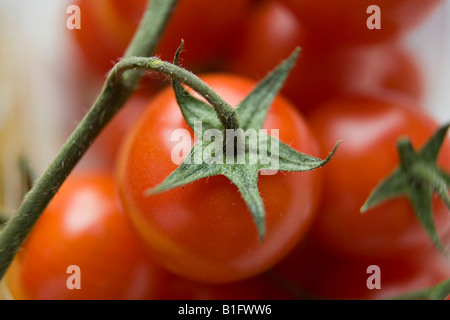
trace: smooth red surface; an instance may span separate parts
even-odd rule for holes
[[[350,0],[344,1],[326,0],[282,0],[297,16],[307,31],[309,41],[314,42],[315,46],[326,47],[348,43],[372,43],[395,39],[403,36],[424,21],[443,1],[439,0]],[[373,15],[373,11],[367,12],[371,5],[377,5],[380,10],[380,29],[368,29],[367,20]]]

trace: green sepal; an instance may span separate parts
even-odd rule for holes
[[[450,174],[447,173],[441,170],[439,170],[439,175],[443,178],[447,185],[450,185]]]
[[[298,56],[300,49],[296,49],[287,60],[283,62],[273,71],[267,75],[241,103],[237,105],[236,111],[243,136],[244,146],[240,152],[234,150],[231,161],[227,156],[225,147],[222,141],[203,139],[203,135],[210,129],[224,133],[224,129],[214,109],[208,104],[196,98],[183,88],[178,81],[173,80],[173,86],[178,104],[186,121],[197,136],[198,140],[189,154],[180,166],[173,172],[157,187],[147,190],[147,195],[165,191],[174,188],[205,178],[217,175],[224,175],[236,186],[247,205],[251,213],[257,229],[260,240],[264,239],[266,230],[264,205],[258,189],[258,178],[260,170],[305,171],[312,170],[324,165],[330,160],[336,150],[337,145],[326,159],[321,159],[304,154],[293,149],[270,135],[260,131],[255,138],[251,137],[245,138],[245,133],[261,129],[269,108],[282,86]],[[279,158],[276,166],[272,166],[272,155]],[[175,56],[174,63],[177,64],[181,46]],[[261,149],[265,151],[265,159],[259,157]],[[201,129],[196,123],[201,122]],[[240,163],[242,159],[245,164]]]
[[[448,129],[450,125],[450,123],[444,125],[440,127],[429,141],[425,145],[418,154],[421,159],[428,162],[432,163],[436,163],[443,143],[447,134]]]
[[[293,171],[291,172],[310,171],[316,169],[323,166],[331,160],[335,153],[341,141],[337,141],[333,149],[325,159],[322,159],[305,154],[298,151],[290,147],[286,144],[278,140],[279,146],[279,170],[282,171]],[[269,137],[272,141],[277,139],[273,137]]]
[[[173,85],[176,95],[176,100],[180,107],[182,113],[187,123],[197,136],[201,136],[206,130],[210,129],[221,128],[222,126],[214,110],[211,106],[204,102],[196,98],[191,95],[182,87],[180,83],[174,81]],[[199,126],[195,124],[202,122],[201,131],[202,132],[198,132]]]
[[[155,188],[147,189],[145,195],[149,195],[158,193],[182,186],[201,179],[204,178],[221,174],[221,171],[219,165],[208,163],[207,159],[202,159],[202,163],[196,163],[197,155],[196,157],[196,152],[203,152],[205,145],[200,142],[197,142],[185,159],[164,181]]]
[[[224,168],[223,173],[232,183],[236,185],[239,190],[251,213],[259,235],[260,241],[263,241],[266,233],[265,216],[265,210],[263,202],[259,192],[257,184],[259,169],[254,165],[247,165],[245,166],[236,164],[238,165],[226,166]]]
[[[379,183],[372,192],[362,207],[360,212],[364,212],[377,205],[389,199],[396,197],[404,196],[408,197],[414,209],[416,216],[438,249],[444,251],[445,247],[441,242],[438,236],[433,218],[432,207],[432,200],[433,194],[438,195],[450,210],[449,185],[449,174],[438,168],[437,162],[438,156],[449,127],[449,123],[439,128],[436,132],[419,152],[415,152],[410,142],[407,138],[402,138],[398,140],[398,148],[400,163],[398,167],[386,178]]]
[[[237,111],[241,126],[243,130],[251,129],[255,129],[257,130],[261,128],[266,117],[268,111],[274,99],[277,95],[300,53],[300,49],[296,48],[287,60],[281,63],[277,68],[267,75],[243,101],[237,106]]]
[[[376,206],[381,203],[389,199],[401,196],[408,194],[410,186],[407,177],[400,169],[396,169],[394,172],[380,183],[378,185],[373,191],[362,207],[361,212],[365,212],[369,209]]]

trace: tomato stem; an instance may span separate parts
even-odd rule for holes
[[[24,198],[20,207],[6,224],[0,235],[0,280],[4,276],[15,255],[22,245],[31,230],[51,200],[72,170],[101,131],[125,103],[141,79],[141,72],[135,71],[115,79],[114,84],[106,82],[102,91],[87,114],[69,138],[48,168]],[[150,0],[140,24],[124,56],[126,58],[134,56],[149,56],[155,51],[162,33],[178,0]]]
[[[240,129],[239,120],[236,111],[202,80],[191,72],[176,65],[159,59],[155,57],[132,57],[123,60],[116,64],[111,72],[107,82],[108,82],[114,87],[117,80],[121,78],[123,73],[129,70],[144,70],[157,72],[169,76],[172,80],[176,80],[189,86],[206,99],[211,105],[215,111],[224,129],[231,129],[236,130]]]
[[[212,104],[216,102],[207,100],[211,103],[214,110],[218,118],[222,125],[222,131],[224,138],[223,149],[226,150],[227,143],[230,141],[229,137],[227,133],[229,128],[240,136],[238,139],[241,138],[241,131],[239,130],[241,127],[239,119],[237,114],[234,109],[230,106],[224,101],[219,101],[222,100],[220,96],[218,96],[219,104],[216,105]],[[176,79],[172,77],[172,86],[173,86],[177,101],[183,114],[183,109],[178,92],[182,91],[180,82]],[[181,43],[176,52],[174,58],[173,64],[179,67],[179,57],[182,50],[184,46],[184,40],[181,40]],[[208,92],[204,92],[205,99],[210,96]],[[223,118],[227,116],[227,113],[230,118],[228,122]],[[214,91],[211,92],[215,95],[217,94]],[[186,121],[186,116],[184,113],[183,115]],[[237,154],[237,150],[235,150],[235,155]]]

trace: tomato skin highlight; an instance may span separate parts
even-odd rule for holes
[[[117,177],[121,199],[126,212],[138,232],[144,239],[156,260],[174,273],[202,282],[221,283],[239,280],[261,273],[283,257],[299,240],[307,230],[313,218],[320,190],[320,171],[301,173],[278,173],[272,176],[260,176],[258,186],[266,208],[266,218],[267,234],[264,242],[260,242],[251,214],[235,186],[224,176],[215,176],[158,194],[145,197],[143,192],[161,182],[178,166],[171,160],[171,151],[178,142],[171,141],[171,133],[178,128],[188,129],[175,100],[172,88],[168,88],[154,99],[127,138],[119,158]],[[305,122],[292,105],[281,97],[277,97],[269,111],[263,128],[279,130],[279,138],[297,150],[313,155],[318,153],[317,145]],[[221,74],[200,77],[234,107],[252,90],[256,83],[244,78]],[[191,147],[193,141],[184,141]]]
[[[399,164],[397,149],[397,140],[404,136],[409,136],[415,150],[419,150],[438,128],[438,124],[425,113],[422,108],[409,104],[405,104],[405,100],[383,100],[366,96],[351,96],[334,100],[321,106],[310,118],[310,124],[322,147],[326,148],[337,139],[342,139],[341,147],[330,165],[324,168],[323,199],[311,231],[311,238],[329,249],[344,254],[372,257],[390,257],[407,252],[413,253],[429,250],[433,247],[428,235],[418,221],[407,197],[394,198],[379,205],[362,214],[360,210],[370,193],[381,180],[389,175]],[[438,232],[444,238],[450,231],[450,221],[447,207],[438,199],[433,199],[433,208],[435,223]],[[438,163],[442,169],[448,172],[450,168],[450,142],[447,137],[439,156]]]

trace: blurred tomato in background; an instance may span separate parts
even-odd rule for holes
[[[186,44],[182,63],[187,69],[202,70],[216,66],[220,66],[221,61],[234,51],[235,38],[238,38],[247,16],[250,12],[252,0],[235,0],[231,3],[226,0],[216,0],[212,6],[208,0],[180,0],[177,8],[168,24],[162,40],[155,53],[165,60],[172,60],[175,51],[183,38]],[[107,72],[123,54],[137,27],[146,7],[147,0],[139,0],[124,1],[116,0],[100,0],[96,1],[80,0],[76,2],[84,14],[83,28],[74,32],[77,41],[87,61],[91,67],[103,73]],[[98,50],[101,46],[102,50]]]
[[[395,39],[403,36],[421,24],[443,1],[439,0],[430,0],[426,1],[418,0],[349,0],[341,1],[325,0],[321,1],[311,0],[282,0],[302,22],[310,35],[309,40],[316,45],[324,48],[345,43],[372,43]],[[383,18],[377,20],[369,19],[369,15]],[[376,25],[376,28],[366,27],[369,25]]]
[[[329,251],[307,239],[297,246],[288,256],[274,268],[273,275],[280,278],[294,286],[302,289],[309,294],[310,299],[318,298],[325,299],[390,299],[406,293],[417,291],[440,283],[450,277],[450,263],[440,252],[434,251],[407,259],[403,255],[392,259],[357,257],[359,256],[346,257]],[[372,287],[378,285],[378,289]],[[380,276],[377,281],[376,276]]]

